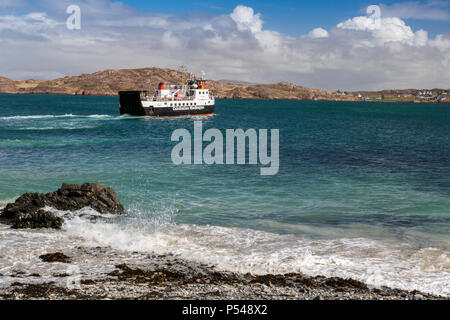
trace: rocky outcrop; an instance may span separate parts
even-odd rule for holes
[[[108,213],[113,214],[125,214],[125,209],[121,204],[114,190],[98,184],[86,183],[80,185],[64,183],[61,188],[53,192],[45,194],[37,193],[25,193],[13,203],[8,204],[0,214],[0,218],[4,220],[14,228],[58,228],[62,227],[63,219],[48,211],[43,210],[44,207],[51,207],[59,210],[68,211],[74,211],[79,210],[85,207],[90,207],[98,212],[102,214]]]

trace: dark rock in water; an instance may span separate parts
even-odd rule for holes
[[[62,224],[63,220],[51,213],[40,209],[46,206],[65,211],[74,211],[79,210],[85,207],[90,207],[100,213],[125,214],[125,211],[118,198],[116,192],[112,189],[98,184],[88,183],[77,185],[64,183],[61,188],[56,191],[47,194],[33,193],[25,193],[13,203],[7,205],[1,213],[0,218],[16,228],[60,228]]]
[[[41,208],[45,207],[46,203],[45,202],[45,195],[37,193],[25,193],[14,202],[16,203],[9,203],[4,209],[1,215],[2,219],[13,219],[21,215],[26,214],[30,214],[34,213]]]
[[[63,222],[64,222],[62,218],[58,217],[53,213],[46,211],[40,208],[37,212],[33,213],[18,213],[13,219],[12,224],[12,228],[18,229],[27,228],[35,229],[40,228],[51,228],[60,229]]]
[[[69,257],[62,253],[58,252],[54,253],[45,254],[38,257],[45,262],[55,262],[70,263],[71,261],[70,257]]]
[[[107,213],[116,214],[125,214],[125,211],[118,198],[116,193],[112,188],[108,188],[98,184],[85,183],[81,185],[73,185],[64,183],[60,189],[52,193],[46,195],[48,199],[56,209],[73,211],[81,209],[88,206],[103,214]]]

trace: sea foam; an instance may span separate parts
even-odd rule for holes
[[[88,215],[99,216],[90,209],[84,209],[84,217],[76,214],[65,222],[63,235],[67,240],[82,239],[83,244],[94,247],[108,247],[125,252],[134,252],[178,255],[182,258],[216,266],[218,270],[258,274],[273,274],[297,272],[313,276],[320,275],[330,277],[352,278],[376,287],[385,286],[408,290],[418,290],[435,294],[450,296],[450,255],[448,250],[433,248],[415,248],[362,238],[325,240],[315,240],[300,238],[293,235],[282,235],[261,231],[237,228],[176,224],[168,220],[164,222],[137,218],[101,219],[93,223]]]
[[[0,265],[0,272],[7,277],[18,270],[30,273],[35,272],[41,274],[45,280],[53,279],[53,274],[64,271],[64,266],[57,266],[50,271],[36,259],[41,253],[60,251],[71,254],[71,250],[80,246],[93,247],[108,247],[124,254],[121,258],[132,263],[136,252],[144,254],[174,254],[182,258],[216,266],[218,270],[258,274],[270,273],[275,274],[297,272],[312,276],[340,277],[357,279],[375,287],[384,286],[408,290],[418,290],[435,294],[450,296],[450,256],[447,250],[432,248],[415,249],[402,246],[395,246],[378,241],[361,238],[349,239],[321,240],[304,239],[291,235],[283,235],[247,229],[179,224],[129,217],[103,216],[88,208],[72,213],[45,208],[67,218],[61,231],[44,230],[37,232],[4,229],[0,231],[1,254],[5,258]],[[74,262],[79,264],[84,276],[96,277],[111,271],[114,267],[111,261],[90,260],[86,261],[80,258]]]
[[[6,116],[0,117],[0,120],[14,120],[33,119],[41,119],[58,118],[62,118],[75,117],[75,115],[71,114],[66,114],[62,115],[34,115],[14,116]]]
[[[12,116],[6,116],[0,117],[0,120],[13,120],[42,119],[63,118],[110,118],[114,116],[104,114],[82,115],[66,114],[62,114],[64,115],[34,115]]]

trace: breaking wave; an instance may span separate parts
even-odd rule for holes
[[[102,217],[92,209],[86,207],[75,214],[50,209],[59,215],[65,215],[66,221],[62,231],[53,233],[45,232],[40,233],[46,240],[38,240],[46,245],[35,246],[40,253],[43,247],[63,247],[70,248],[81,245],[93,247],[109,247],[128,255],[126,261],[133,262],[133,253],[175,254],[182,258],[213,265],[223,271],[250,272],[255,274],[299,272],[312,276],[320,275],[330,277],[354,278],[375,287],[386,286],[408,290],[418,290],[439,295],[450,296],[450,253],[448,249],[426,248],[419,249],[408,246],[361,238],[325,240],[313,240],[290,235],[283,235],[248,229],[180,224],[173,223],[171,218],[174,213],[168,210],[159,219],[146,219],[139,217]],[[25,241],[22,236],[22,243],[18,245],[17,251],[2,254],[10,257],[11,262],[17,258],[25,264],[31,255],[26,249]],[[100,268],[101,262],[95,261],[95,267],[84,266],[83,270],[98,273],[102,270],[110,270],[113,266],[107,263]],[[30,241],[36,241],[36,232]],[[20,259],[20,253],[25,256]]]

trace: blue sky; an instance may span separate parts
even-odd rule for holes
[[[219,1],[194,0],[190,2],[181,0],[163,1],[129,0],[123,0],[122,2],[144,12],[172,13],[177,14],[195,11],[200,11],[208,13],[212,15],[225,14],[229,13],[238,5],[243,5],[251,7],[257,12],[261,13],[265,24],[266,28],[284,33],[295,37],[319,26],[327,29],[333,27],[343,20],[348,19],[360,14],[365,13],[365,9],[372,4],[378,5],[383,4],[388,6],[405,3],[409,1],[397,1],[393,0],[377,1],[355,0],[325,0],[315,1],[281,0],[276,1],[270,0]],[[448,32],[450,31],[450,21],[436,21],[425,19],[413,19],[408,19],[408,24],[415,29],[424,29],[428,31],[430,35]],[[438,3],[429,1],[411,1],[425,5],[428,3]]]
[[[0,0],[0,76],[16,79],[50,79],[108,69],[159,67],[176,69],[182,64],[189,67],[189,71],[199,74],[204,70],[209,78],[217,80],[224,79],[263,83],[286,81],[309,87],[330,90],[377,90],[395,88],[450,88],[450,0],[408,0],[373,3],[361,0],[319,1],[269,0],[215,1],[194,0],[190,2],[180,0],[160,1],[126,0],[119,1],[109,0]],[[67,28],[67,7],[76,4],[81,10],[81,29]],[[381,15],[378,19],[367,14],[368,5],[377,5]]]

